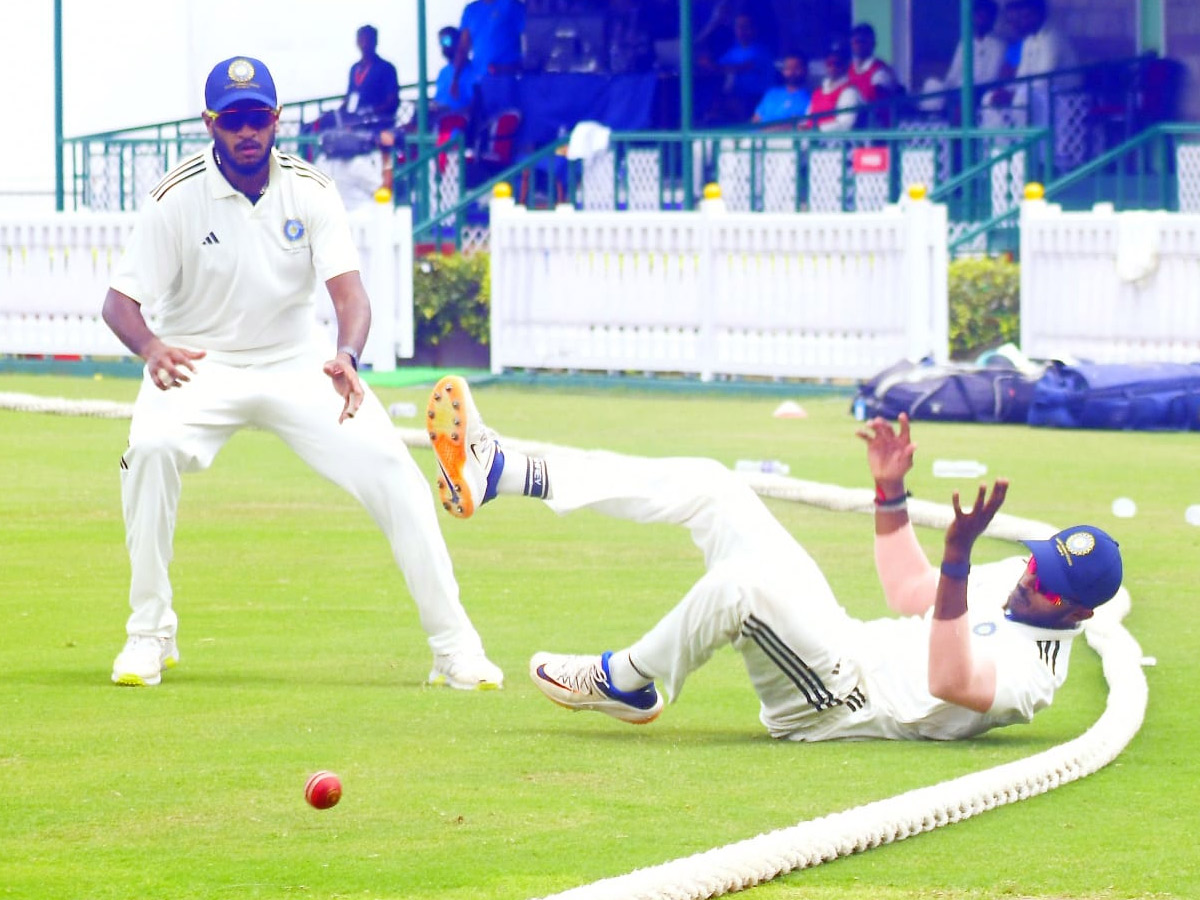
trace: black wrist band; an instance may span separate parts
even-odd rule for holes
[[[875,506],[882,508],[903,508],[906,502],[908,497],[912,496],[910,491],[906,491],[895,497],[889,498],[885,496],[882,488],[877,484],[875,490]]]
[[[358,356],[352,348],[347,346],[344,346],[339,348],[337,352],[349,356],[353,368],[357,373],[359,366]]]
[[[940,571],[943,576],[964,580],[968,578],[971,566],[969,562],[952,563],[943,561],[940,567]]]

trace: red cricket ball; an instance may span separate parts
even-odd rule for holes
[[[339,802],[342,792],[342,785],[337,775],[329,771],[323,770],[315,773],[309,778],[305,786],[305,800],[316,809],[329,809]]]

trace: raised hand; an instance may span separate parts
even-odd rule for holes
[[[896,427],[881,417],[871,419],[855,433],[867,443],[867,460],[873,478],[880,484],[902,484],[905,475],[912,469],[916,445],[910,438],[909,419],[905,413],[900,413]]]
[[[986,529],[1004,502],[1009,482],[1005,479],[996,479],[989,495],[986,485],[980,484],[973,506],[968,511],[962,508],[958,491],[953,493],[953,506],[955,518],[950,524],[946,532],[945,542],[947,550],[953,549],[963,553],[968,553],[977,539]]]

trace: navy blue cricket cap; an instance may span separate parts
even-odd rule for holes
[[[1073,526],[1059,532],[1046,540],[1022,541],[1031,551],[1036,561],[1037,576],[1044,593],[1058,594],[1080,605],[1093,609],[1106,602],[1114,596],[1122,584],[1123,566],[1118,543],[1104,531],[1092,526]]]
[[[247,56],[236,56],[218,63],[209,74],[205,88],[205,102],[207,111],[215,113],[220,112],[237,102],[247,100],[257,101],[272,109],[279,107],[274,81],[265,64],[258,60]]]

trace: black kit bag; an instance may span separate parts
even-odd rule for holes
[[[1028,424],[1040,426],[1118,430],[1200,430],[1200,363],[1072,364],[1053,362],[1035,386]]]
[[[903,360],[881,372],[860,386],[851,407],[857,419],[867,419],[880,416],[893,421],[903,411],[913,420],[964,421],[992,423],[1026,423],[1034,387],[1040,373],[1031,375],[1004,364],[977,365]]]

